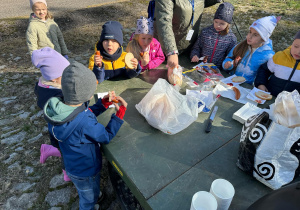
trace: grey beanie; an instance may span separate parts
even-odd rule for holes
[[[295,36],[294,41],[296,39],[300,39],[300,29]]]
[[[95,76],[93,72],[82,64],[75,61],[74,61],[65,69],[62,75],[62,82],[61,80],[62,91],[64,98],[65,103],[71,105],[76,105],[88,101],[94,93],[96,89],[97,85],[96,77]]]
[[[225,3],[220,4],[215,14],[214,19],[219,19],[224,21],[230,24],[232,21],[233,14],[234,10],[234,8],[232,4],[227,2],[223,2]]]

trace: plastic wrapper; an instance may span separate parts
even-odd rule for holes
[[[298,91],[294,90],[293,92],[289,92],[285,91],[281,92],[277,97],[275,101],[275,103],[270,106],[271,110],[272,119],[277,123],[284,126],[291,128],[298,127],[300,126],[300,96]]]
[[[178,65],[176,68],[172,69],[169,66],[168,69],[168,80],[171,84],[181,86],[182,84],[182,69],[183,69],[182,67]]]
[[[172,87],[166,80],[162,79],[158,79],[157,81],[143,99],[136,105],[136,109],[142,114],[150,125],[158,129],[167,134],[173,135],[181,131],[186,128],[197,119],[198,115],[198,101],[196,98],[187,96],[181,94]]]

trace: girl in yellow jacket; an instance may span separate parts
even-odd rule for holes
[[[30,5],[33,12],[30,16],[29,21],[29,25],[26,34],[27,44],[30,54],[35,50],[40,49],[46,47],[50,47],[60,53],[66,58],[68,59],[67,55],[69,52],[67,48],[61,31],[58,26],[54,21],[50,13],[48,12],[46,0],[30,0]]]

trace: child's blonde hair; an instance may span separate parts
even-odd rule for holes
[[[141,50],[142,50],[138,42],[139,36],[139,34],[135,34],[133,38],[128,44],[126,48],[126,52],[131,52],[134,56],[136,58],[139,60],[143,59],[142,58],[140,54]]]

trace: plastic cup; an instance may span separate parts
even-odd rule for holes
[[[218,204],[218,206],[217,210],[228,210],[232,200],[235,193],[235,190],[232,184],[228,181],[224,179],[217,179],[212,182],[210,192],[216,199]]]
[[[200,191],[194,194],[192,199],[191,206],[190,210],[217,210],[217,202],[215,198],[211,193],[204,191]]]

